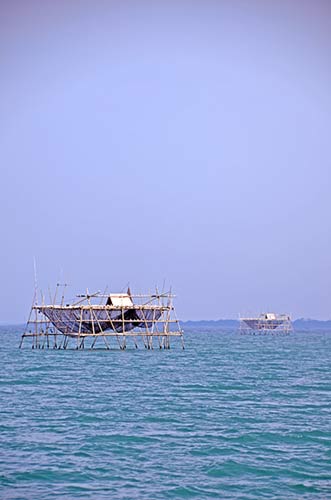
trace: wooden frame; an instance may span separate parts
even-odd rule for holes
[[[98,292],[90,295],[87,289],[86,294],[76,296],[79,299],[70,304],[65,304],[64,295],[65,285],[58,284],[52,302],[46,305],[41,293],[41,303],[37,303],[37,293],[36,289],[28,321],[19,346],[21,349],[25,339],[30,340],[32,349],[65,349],[69,348],[82,349],[87,348],[94,349],[99,339],[103,341],[102,347],[106,349],[112,349],[111,339],[116,339],[118,345],[121,350],[126,350],[128,341],[132,341],[135,348],[139,347],[139,338],[146,349],[154,349],[154,339],[160,349],[170,349],[170,338],[179,338],[184,350],[184,342],[183,331],[177,318],[173,304],[174,295],[170,292],[149,294],[145,295],[132,295],[130,291],[125,294],[102,294]],[[112,297],[129,297],[133,304],[128,306],[128,300],[122,300],[127,305],[107,305],[107,300]],[[56,300],[59,287],[63,287],[61,302],[57,305]],[[112,316],[116,315],[116,320]],[[140,319],[131,319],[136,317]]]
[[[239,332],[242,334],[260,335],[273,334],[281,334],[286,335],[290,334],[293,330],[291,319],[288,314],[263,313],[259,316],[255,317],[239,317]]]

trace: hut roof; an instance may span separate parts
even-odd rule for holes
[[[132,307],[133,303],[130,295],[126,293],[124,294],[110,294],[107,300],[107,305],[109,305],[117,307]]]

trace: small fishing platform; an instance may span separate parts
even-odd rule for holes
[[[266,334],[270,333],[275,334],[289,334],[293,329],[291,319],[288,314],[278,314],[268,312],[270,313],[263,313],[256,317],[240,317],[240,323],[239,330],[241,334]]]
[[[45,304],[44,297],[38,304],[36,291],[24,334],[23,332],[19,348],[21,348],[25,340],[30,340],[32,349],[65,349],[69,348],[82,349],[87,348],[94,349],[97,345],[107,349],[113,348],[112,341],[122,350],[126,349],[129,340],[136,349],[141,344],[147,349],[159,348],[170,349],[170,338],[180,338],[183,350],[184,346],[183,331],[177,318],[173,304],[174,295],[170,292],[141,295],[132,295],[129,288],[126,293],[116,293],[104,294],[100,293],[77,295],[75,300],[71,304],[65,303],[63,292],[60,303],[55,303],[59,287],[64,285],[57,285],[56,292],[51,304]]]

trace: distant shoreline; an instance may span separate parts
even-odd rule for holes
[[[192,321],[194,320],[180,321],[183,328],[187,327],[206,328],[217,328],[230,329],[239,328],[239,320],[227,319],[221,319],[219,320],[200,320]],[[331,320],[324,320],[308,319],[300,318],[293,321],[292,323],[295,330],[331,330]]]
[[[239,328],[239,320],[231,319],[221,319],[217,320],[192,320],[180,321],[183,328],[190,328],[231,329],[235,329]],[[300,318],[293,321],[292,323],[295,330],[331,330],[331,320],[324,320],[310,319]],[[0,321],[0,327],[14,327],[24,329],[27,323],[3,322]]]

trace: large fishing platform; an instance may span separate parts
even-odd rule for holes
[[[22,336],[20,344],[20,349],[26,339],[30,340],[32,349],[42,349],[46,348],[63,349],[72,348],[79,349],[101,347],[108,349],[114,347],[111,343],[112,339],[121,350],[127,349],[127,341],[131,341],[134,347],[138,348],[140,342],[147,349],[157,348],[170,349],[170,338],[175,337],[180,338],[182,348],[184,349],[183,331],[177,318],[173,304],[174,295],[170,292],[144,295],[132,295],[129,288],[126,293],[116,293],[104,294],[100,293],[77,295],[75,300],[69,304],[65,303],[63,292],[60,304],[56,303],[58,288],[66,285],[57,285],[55,294],[51,304],[45,304],[44,297],[38,304],[36,291],[25,331]]]
[[[276,334],[289,334],[293,330],[290,316],[287,314],[263,313],[256,317],[246,317],[240,318],[240,324],[239,328],[241,334],[265,334],[269,333]]]

